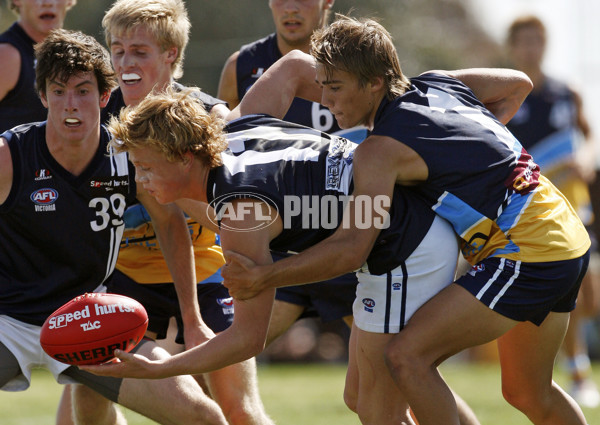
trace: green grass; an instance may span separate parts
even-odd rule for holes
[[[266,410],[277,423],[283,425],[359,425],[359,420],[345,406],[342,399],[345,369],[345,365],[313,364],[274,364],[259,366],[259,383]],[[500,392],[500,378],[498,365],[491,363],[454,363],[446,364],[442,369],[444,377],[450,384],[472,407],[483,425],[523,425],[530,424],[528,420],[504,401]],[[16,393],[0,392],[0,424],[5,425],[34,425],[54,424],[54,416],[62,387],[55,383],[51,375],[41,370],[34,373],[32,385],[28,391]],[[125,411],[130,425],[150,425],[155,423],[129,411]],[[600,424],[600,408],[596,409],[583,409],[590,424]],[[557,367],[556,380],[563,386],[567,382],[564,373]],[[594,381],[600,386],[600,364],[595,364]]]

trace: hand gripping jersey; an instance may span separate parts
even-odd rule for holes
[[[0,133],[21,124],[46,120],[47,115],[47,111],[41,102],[35,88],[34,45],[35,43],[16,22],[9,29],[0,35],[0,43],[8,43],[15,47],[19,52],[21,59],[21,65],[19,78],[15,86],[0,102]]]
[[[352,172],[353,154],[356,144],[340,137],[327,135],[316,130],[263,115],[250,115],[231,122],[226,128],[229,147],[222,155],[223,164],[210,171],[207,189],[208,199],[220,218],[226,215],[231,219],[252,210],[250,205],[238,204],[238,210],[231,210],[231,201],[237,199],[262,200],[274,209],[283,221],[283,232],[271,242],[270,248],[275,251],[286,252],[299,252],[317,243],[333,233],[339,225],[343,225],[342,216],[345,203],[358,201],[350,198],[353,188]],[[390,225],[382,230],[367,261],[370,272],[380,274],[392,269],[409,256],[427,232],[433,220],[434,214],[412,191],[397,187],[392,201]],[[361,199],[360,202],[378,202],[379,200]]]
[[[236,64],[238,99],[242,99],[246,93],[262,74],[282,56],[277,45],[276,33],[241,47],[239,53]],[[342,136],[357,143],[361,142],[367,135],[367,129],[360,127],[344,130],[340,129],[332,113],[325,107],[316,102],[312,102],[299,98],[295,98],[283,120],[314,128],[321,131]]]
[[[108,132],[102,127],[99,147],[90,164],[79,176],[75,177],[59,165],[50,154],[45,139],[45,122],[20,126],[3,134],[8,141],[14,170],[12,187],[7,199],[0,207],[0,313],[28,323],[41,326],[48,315],[75,296],[94,290],[108,278],[114,269],[124,226],[122,218],[127,204],[133,201],[136,191],[133,166],[124,153],[108,157],[107,144],[109,139]]]
[[[573,94],[566,84],[549,77],[545,77],[542,85],[537,89],[529,94],[516,114],[507,125],[509,129],[535,159],[544,174],[567,198],[585,224],[590,224],[592,220],[592,210],[590,196],[587,183],[574,172],[571,165],[576,151],[584,142],[584,138],[577,125],[576,116],[577,108]]]
[[[429,171],[428,180],[415,188],[434,211],[449,221],[463,241],[463,254],[472,264],[492,255],[530,262],[545,262],[577,258],[585,253],[590,245],[587,232],[565,197],[539,172],[539,167],[519,142],[476,98],[469,88],[452,78],[434,74],[427,74],[411,80],[412,86],[405,94],[390,102],[384,100],[376,115],[373,134],[391,137],[407,145],[417,152],[426,163]]]
[[[168,283],[173,281],[155,234],[149,215],[141,204],[137,203],[127,209],[124,216],[125,230],[118,261],[116,268],[138,283]],[[211,276],[225,263],[222,251],[216,240],[215,233],[203,228],[194,220],[188,219],[188,226],[193,243],[195,258],[196,278],[200,282]],[[117,116],[125,104],[120,87],[113,91],[109,102],[102,112],[102,122],[107,122],[111,115]],[[225,102],[215,98],[201,91],[195,91],[194,95],[204,106],[208,112],[217,104],[225,104]],[[184,86],[178,83],[173,83],[173,87],[177,90],[182,90]]]

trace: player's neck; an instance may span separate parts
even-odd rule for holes
[[[24,21],[20,20],[19,19],[18,24],[29,37],[36,43],[38,43],[42,41],[47,37],[48,33],[44,32],[41,32],[37,30],[31,25]]]
[[[190,173],[190,178],[188,184],[188,194],[187,198],[203,202],[207,202],[208,180],[210,168],[206,166],[198,159],[194,159],[194,163]]]
[[[49,151],[53,158],[66,170],[75,176],[79,176],[87,167],[95,156],[99,146],[100,136],[100,127],[98,126],[97,130],[92,132],[85,137],[80,139],[68,139],[60,135],[49,123],[46,128],[46,143]]]
[[[304,42],[296,44],[291,44],[287,42],[281,37],[277,35],[277,46],[282,56],[284,56],[293,50],[300,50],[308,54],[310,49],[310,40],[307,40]]]

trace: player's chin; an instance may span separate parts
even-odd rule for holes
[[[158,203],[162,205],[167,204],[172,202],[172,200],[169,200],[167,197],[163,196],[162,192],[149,189],[146,188],[147,193],[153,197],[157,202]]]

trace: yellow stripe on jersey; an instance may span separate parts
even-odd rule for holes
[[[173,281],[157,241],[151,223],[145,223],[134,230],[128,230],[124,236],[128,241],[127,245],[121,247],[116,268],[137,282],[146,284],[161,283],[168,283]],[[188,219],[188,226],[192,237],[195,256],[196,277],[199,282],[213,275],[225,262],[221,247],[215,243],[216,237],[215,233],[204,228]]]
[[[511,227],[502,231],[497,224],[485,219],[468,231],[470,235],[487,232],[489,238],[481,249],[469,256],[468,248],[464,247],[465,256],[470,263],[474,264],[490,256],[497,256],[527,262],[544,262],[565,260],[577,258],[584,254],[589,248],[591,244],[587,231],[570,204],[561,192],[544,176],[539,176],[539,186],[529,194],[530,198]]]

